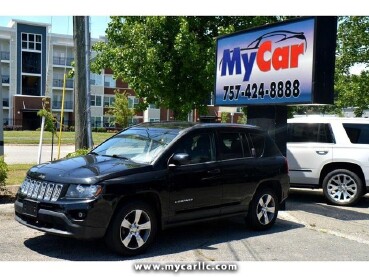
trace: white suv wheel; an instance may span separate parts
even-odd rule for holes
[[[362,184],[361,180],[356,173],[343,169],[339,169],[331,172],[324,178],[323,183],[323,188],[324,194],[328,201],[336,205],[347,205],[355,203],[359,198],[362,194]]]

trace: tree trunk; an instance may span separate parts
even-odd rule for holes
[[[74,89],[75,124],[75,148],[76,150],[84,148],[87,149],[88,147],[87,105],[86,84],[86,63],[85,46],[86,42],[85,27],[85,16],[73,16],[73,29],[74,51],[75,70],[74,81],[75,88]]]

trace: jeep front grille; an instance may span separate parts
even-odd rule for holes
[[[57,201],[61,194],[63,188],[63,184],[58,184],[42,181],[32,179],[27,177],[22,184],[21,187],[20,193],[28,198],[38,200]]]

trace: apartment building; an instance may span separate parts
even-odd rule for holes
[[[60,120],[62,107],[64,76],[72,67],[74,43],[72,35],[50,33],[51,25],[49,24],[16,20],[12,20],[7,27],[0,27],[0,54],[2,81],[3,117],[4,128],[13,129],[33,130],[40,127],[40,119],[37,115],[37,111],[42,109],[42,99],[46,98],[48,103],[47,108],[51,109],[53,114]],[[91,123],[93,128],[114,127],[114,118],[107,115],[107,111],[114,102],[116,90],[125,91],[129,94],[129,105],[132,109],[139,101],[129,84],[121,80],[114,80],[112,70],[106,69],[99,74],[90,73],[91,93]],[[65,84],[63,123],[67,126],[74,126],[74,80],[67,78]],[[132,120],[132,124],[143,122],[167,120],[173,120],[173,113],[169,110],[163,109],[150,105],[146,111],[136,114]],[[237,122],[238,116],[242,114],[238,108],[220,108],[209,105],[209,113],[219,117],[223,110],[230,113],[229,122]],[[188,121],[198,121],[200,115],[194,110],[188,117]],[[105,38],[91,38],[91,44],[101,41]]]

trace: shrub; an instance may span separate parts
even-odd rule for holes
[[[91,151],[88,149],[79,149],[74,152],[67,154],[66,158],[69,158],[81,156],[88,154]]]
[[[107,129],[103,127],[99,127],[99,129],[98,127],[96,131],[99,132],[107,132]]]
[[[4,191],[5,189],[5,184],[7,177],[8,171],[8,167],[4,160],[4,158],[2,155],[0,158],[0,191]]]

